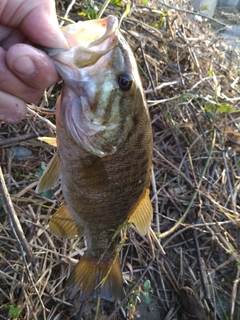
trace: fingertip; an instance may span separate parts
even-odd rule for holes
[[[59,77],[55,68],[54,64],[48,55],[42,51],[29,45],[25,44],[16,44],[11,47],[7,52],[6,59],[8,66],[13,73],[26,84],[31,87],[37,89],[44,89],[52,85],[58,81]]]
[[[0,92],[0,121],[2,121],[8,123],[19,123],[25,116],[27,112],[27,108],[26,103],[22,100],[5,92],[1,91]]]

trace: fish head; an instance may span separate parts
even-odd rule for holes
[[[143,108],[145,113],[147,110],[146,105],[135,59],[133,54],[128,44],[120,32],[117,18],[109,15],[107,18],[82,22],[66,27],[64,33],[69,42],[71,49],[63,51],[50,50],[49,54],[54,61],[58,73],[63,77],[65,84],[57,116],[68,132],[79,146],[83,147],[86,151],[103,158],[116,152],[127,138],[132,128],[134,120],[134,115],[137,111],[136,108]]]

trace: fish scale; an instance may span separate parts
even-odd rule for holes
[[[64,29],[69,43],[75,43],[68,51],[61,52],[48,49],[49,54],[53,60],[59,73],[64,80],[61,96],[57,101],[56,112],[57,144],[59,161],[51,161],[53,168],[47,168],[46,172],[49,176],[49,181],[56,180],[54,172],[58,170],[61,175],[61,182],[65,203],[53,216],[50,222],[50,230],[59,237],[71,237],[85,235],[87,240],[87,250],[72,272],[66,284],[66,295],[70,298],[77,297],[82,300],[92,297],[99,297],[112,301],[123,297],[122,277],[118,252],[119,235],[122,227],[128,222],[134,224],[140,233],[144,235],[147,231],[150,225],[152,217],[152,208],[149,196],[150,174],[152,158],[152,132],[150,119],[135,59],[129,46],[119,31],[117,18],[110,16],[104,19],[82,22],[73,28],[69,26]],[[47,179],[42,178],[39,183],[38,191],[48,188]],[[81,41],[81,31],[84,36],[84,47]],[[87,44],[87,37],[88,31],[90,39]],[[93,30],[97,30],[95,39]],[[120,75],[122,84],[118,81]],[[75,40],[71,41],[71,35]],[[55,168],[60,164],[61,168]]]

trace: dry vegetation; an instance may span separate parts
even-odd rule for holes
[[[143,239],[130,227],[121,253],[126,295],[124,301],[116,305],[101,301],[97,319],[236,319],[240,319],[240,235],[239,231],[240,143],[240,109],[239,54],[234,48],[230,50],[212,30],[208,21],[198,22],[194,20],[194,15],[185,11],[174,10],[162,4],[157,8],[134,5],[132,12],[122,23],[122,29],[136,55],[146,92],[153,126],[154,144],[151,194],[154,211],[153,232]],[[38,135],[54,136],[54,107],[61,85],[48,89],[45,97],[35,105],[30,105],[27,118],[17,125],[0,124],[0,162],[2,170],[1,185],[4,177],[9,195],[4,205],[0,194],[0,277],[0,319],[17,319],[19,314],[19,319],[43,319],[54,320],[77,319],[79,303],[65,300],[63,292],[65,279],[86,248],[85,239],[63,241],[49,233],[48,219],[63,200],[59,185],[51,194],[39,195],[35,193],[39,173],[43,171],[43,163],[48,164],[54,152],[52,148],[36,139]],[[79,19],[78,13],[87,9],[81,1],[74,3],[69,14],[70,1],[56,1],[60,18]],[[96,300],[86,303],[81,319],[94,319],[96,311]],[[121,14],[123,9],[110,4],[104,14]],[[16,147],[24,147],[31,151],[31,155],[24,155],[22,159],[16,158],[20,151]],[[25,235],[19,233],[18,221]],[[215,28],[225,26],[215,23]]]

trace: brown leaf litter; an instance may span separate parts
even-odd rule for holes
[[[154,211],[154,220],[148,237],[140,237],[133,228],[129,229],[122,243],[121,259],[126,297],[121,303],[115,305],[101,300],[96,318],[97,301],[87,302],[82,313],[82,319],[201,319],[240,319],[240,247],[239,218],[240,158],[239,149],[240,93],[239,52],[234,48],[227,47],[221,39],[220,33],[211,29],[212,22],[203,18],[203,22],[198,22],[189,8],[175,9],[159,1],[148,6],[133,4],[130,16],[123,20],[121,27],[136,56],[146,93],[153,126],[154,142],[151,194]],[[9,314],[11,306],[19,311],[20,319],[77,319],[80,303],[66,300],[63,293],[64,283],[72,268],[86,249],[85,239],[65,240],[58,239],[49,232],[48,221],[63,200],[59,184],[50,194],[39,195],[35,193],[39,173],[52,157],[55,149],[35,138],[40,135],[55,136],[54,120],[55,102],[61,88],[59,84],[47,90],[45,95],[36,105],[29,105],[28,117],[17,125],[1,123],[0,128],[0,162],[2,170],[0,204],[0,319],[15,319]],[[80,19],[79,13],[94,5],[100,7],[100,2],[56,1],[60,21]],[[121,15],[124,10],[110,3],[104,13]],[[13,147],[24,147],[31,151],[31,155],[15,158],[14,154],[19,151]],[[225,24],[219,24],[219,29],[223,28]],[[219,23],[214,21],[215,30]]]

